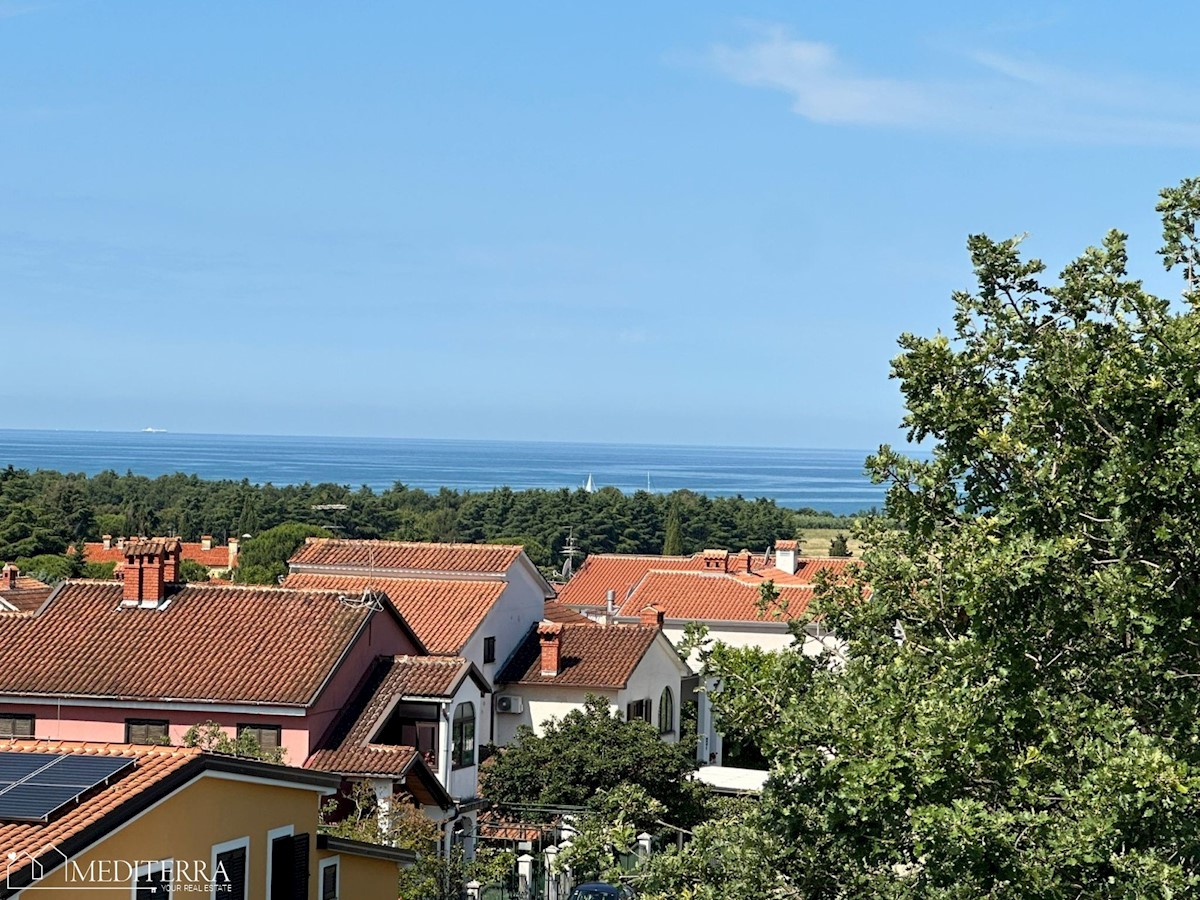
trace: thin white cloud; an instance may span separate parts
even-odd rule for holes
[[[1153,84],[1134,78],[1099,77],[989,51],[947,56],[948,66],[966,69],[951,79],[913,78],[864,73],[841,59],[833,46],[794,37],[782,26],[760,29],[757,39],[741,46],[717,45],[710,58],[719,71],[740,84],[782,91],[791,97],[793,112],[819,124],[891,127],[982,135],[1006,135],[1014,138],[1110,144],[1200,146],[1200,99],[1169,86]]]

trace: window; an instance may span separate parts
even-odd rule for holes
[[[486,637],[484,640],[484,651],[483,660],[485,664],[495,662],[496,656],[496,637]]]
[[[281,726],[238,724],[236,728],[238,738],[248,735],[252,736],[257,742],[261,749],[267,751],[274,751],[280,749],[281,737]]]
[[[651,710],[652,704],[649,699],[644,699],[631,702],[627,706],[627,721],[642,720],[648,722],[652,722],[652,715]]]
[[[465,702],[457,706],[454,717],[452,734],[453,742],[453,755],[452,762],[454,769],[475,765],[475,716],[473,703]]]
[[[674,698],[669,686],[664,688],[660,698],[659,714],[658,715],[660,734],[669,734],[674,733],[675,729],[674,716]]]
[[[339,857],[335,856],[322,860],[319,865],[320,872],[319,887],[319,900],[339,900]]]
[[[135,900],[163,900],[171,895],[172,889],[172,877],[173,861],[168,859],[160,861],[146,863],[138,867],[135,874],[133,895]]]
[[[127,719],[125,723],[125,742],[133,744],[169,744],[169,722],[165,720],[135,719]]]
[[[310,834],[292,835],[292,825],[268,831],[268,847],[267,868],[268,900],[293,900],[297,897],[307,897],[309,888],[309,856]]]
[[[32,714],[6,714],[0,714],[0,738],[30,738],[34,736],[35,718]]]
[[[212,900],[246,900],[248,879],[248,855],[249,841],[248,837],[244,837],[213,846],[212,853],[212,885],[211,896]]]

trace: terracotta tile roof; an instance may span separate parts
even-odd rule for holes
[[[168,594],[168,602],[160,609],[122,608],[122,584],[108,581],[63,582],[39,614],[9,621],[0,632],[0,694],[262,703],[304,706],[312,702],[373,611],[340,603],[338,592],[289,590],[277,587],[186,585]]]
[[[457,654],[482,622],[505,588],[507,583],[497,580],[464,581],[444,579],[394,578],[303,573],[292,573],[284,581],[284,587],[310,590],[329,589],[359,596],[367,588],[384,592],[431,654]]]
[[[0,858],[7,862],[10,853],[40,856],[48,845],[62,846],[148,789],[191,765],[198,765],[203,752],[195,748],[160,747],[52,741],[18,741],[0,740],[0,752],[21,752],[130,757],[136,760],[134,770],[118,778],[91,796],[87,796],[76,806],[63,812],[47,823],[21,823],[0,821]],[[16,864],[8,873],[19,883],[17,876],[25,866]]]
[[[322,538],[309,538],[288,561],[293,567],[362,568],[420,573],[444,572],[448,573],[501,574],[506,573],[523,551],[522,547],[514,545],[464,544],[353,540]]]
[[[378,658],[326,735],[321,738],[320,748],[307,760],[306,767],[363,777],[392,777],[406,774],[418,757],[417,750],[408,746],[373,743],[372,739],[399,698],[444,698],[452,695],[459,682],[472,671],[469,661],[459,658],[398,656]]]
[[[752,583],[759,584],[767,580],[773,581],[777,586],[788,585],[814,586],[818,579],[818,573],[824,573],[825,577],[840,578],[849,574],[861,565],[861,560],[837,557],[798,558],[796,572],[791,574],[774,566],[755,567],[751,572],[741,571],[734,573],[739,579]]]
[[[777,540],[774,545],[776,550],[794,550],[798,549],[798,541],[793,539],[794,540]]]
[[[199,542],[180,542],[181,550],[181,559],[193,561],[210,568],[229,568],[229,546],[212,546],[209,550],[203,550],[203,544]],[[121,563],[125,561],[127,550],[119,547],[114,541],[109,549],[105,549],[102,542],[89,542],[84,545],[84,557],[89,562],[112,562]],[[133,539],[125,544],[126,548],[138,539]],[[74,548],[68,548],[68,554],[74,553]]]
[[[546,600],[544,606],[544,619],[549,621],[563,623],[575,623],[586,624],[592,621],[561,602],[553,600]]]
[[[32,612],[37,610],[53,591],[53,587],[29,576],[17,575],[15,589],[0,588],[0,610],[6,609],[5,603],[19,612]],[[7,580],[2,583],[7,584]]]
[[[658,627],[637,625],[605,625],[568,623],[559,625],[560,657],[560,671],[556,676],[541,675],[541,648],[536,626],[532,629],[496,678],[497,683],[509,683],[617,689],[623,688],[659,633]]]
[[[616,604],[621,606],[637,583],[651,570],[704,570],[706,562],[706,553],[702,552],[691,556],[670,556],[603,554],[590,555],[570,581],[559,589],[558,598],[560,602],[576,606],[604,606],[607,589],[616,590]],[[766,564],[766,557],[742,551],[721,556],[722,566],[727,564],[729,571],[745,571],[749,568],[759,568]]]
[[[662,610],[667,620],[698,621],[770,621],[775,617],[769,612],[760,615],[758,604],[761,595],[759,585],[725,573],[685,571],[652,571],[647,573],[620,609],[621,617],[638,616],[643,608],[651,604]],[[789,618],[797,616],[804,611],[812,597],[812,588],[778,585],[781,597],[789,604]]]

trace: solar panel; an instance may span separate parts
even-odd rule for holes
[[[45,821],[61,808],[134,766],[135,758],[23,753],[0,753],[0,819],[23,821]],[[20,761],[14,757],[26,757]]]
[[[0,791],[7,784],[11,784],[21,780],[55,760],[63,758],[61,754],[44,754],[24,752],[0,752]]]

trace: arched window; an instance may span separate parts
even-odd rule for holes
[[[661,734],[670,734],[675,732],[675,721],[674,700],[672,692],[669,686],[664,688],[660,698],[659,707],[659,729]]]
[[[455,712],[452,731],[453,747],[452,766],[457,768],[475,765],[475,713],[473,703],[465,702],[458,705]]]

